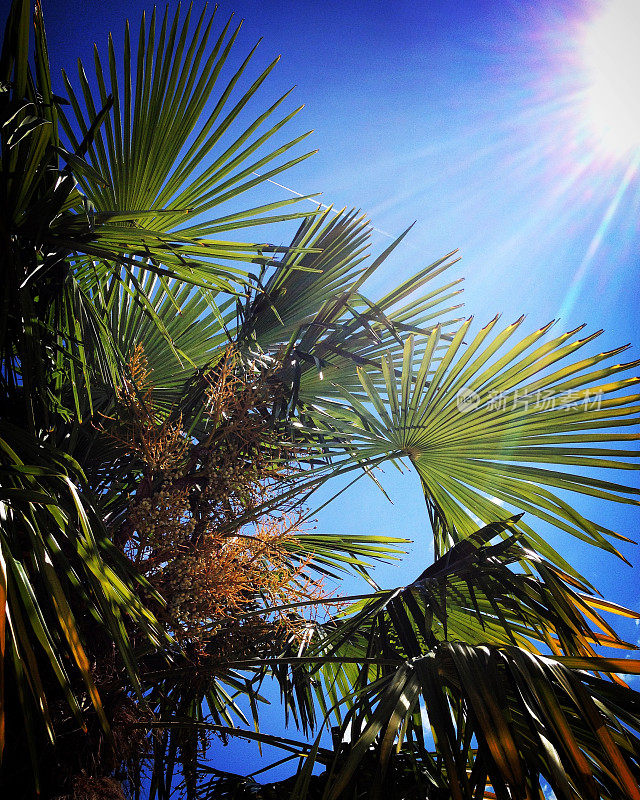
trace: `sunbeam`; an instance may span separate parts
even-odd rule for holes
[[[581,290],[587,272],[601,244],[609,226],[631,181],[638,172],[640,165],[640,148],[626,171],[616,192],[610,202],[600,224],[597,229],[581,262],[573,277],[570,285],[558,315],[562,318],[571,311]]]

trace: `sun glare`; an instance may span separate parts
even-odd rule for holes
[[[586,30],[584,45],[585,66],[589,83],[586,98],[591,123],[604,148],[612,155],[621,156],[640,148],[640,0],[611,0],[605,2]]]

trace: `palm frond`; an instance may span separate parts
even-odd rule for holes
[[[49,711],[50,685],[53,678],[59,685],[71,712],[85,725],[78,685],[79,676],[106,733],[109,727],[91,671],[83,628],[88,614],[119,651],[134,688],[141,690],[129,628],[130,624],[153,650],[168,640],[152,612],[143,605],[133,588],[140,580],[128,564],[114,553],[99,515],[79,493],[84,477],[76,461],[14,428],[3,423],[0,453],[2,464],[0,530],[4,598],[3,611],[6,622],[6,651],[3,656],[4,673],[11,672],[11,685],[17,685],[27,737],[36,753],[44,732],[51,742],[56,734]]]
[[[446,302],[459,293],[460,278],[421,296],[415,294],[457,262],[451,253],[413,275],[392,292],[375,302],[365,296],[366,284],[409,232],[410,227],[372,260],[367,253],[372,226],[365,217],[353,211],[336,215],[328,208],[320,217],[303,223],[291,243],[291,250],[273,271],[265,273],[254,296],[240,308],[236,338],[239,342],[279,354],[285,371],[284,376],[293,386],[293,406],[319,402],[323,396],[336,397],[335,382],[356,390],[358,365],[376,366],[381,353],[402,351],[403,339],[409,332],[429,333],[437,320],[444,328],[454,326],[461,320],[447,317],[460,305],[446,306]],[[413,302],[398,306],[410,294]]]
[[[636,452],[625,445],[636,440],[639,434],[625,432],[626,426],[637,424],[638,395],[620,393],[638,383],[638,377],[618,379],[616,375],[637,365],[638,361],[599,366],[627,348],[622,348],[581,359],[572,357],[599,335],[576,339],[578,329],[544,342],[548,325],[507,348],[522,319],[488,340],[496,319],[484,328],[465,346],[464,340],[470,326],[470,319],[459,330],[441,357],[433,358],[442,335],[438,327],[428,336],[423,352],[416,357],[413,335],[405,343],[400,369],[391,355],[382,358],[381,370],[385,380],[384,392],[376,388],[367,368],[357,370],[367,403],[345,389],[340,390],[346,404],[327,407],[311,415],[317,422],[335,428],[336,453],[343,441],[349,441],[349,458],[343,469],[387,459],[408,459],[419,474],[432,515],[436,556],[475,530],[478,521],[490,523],[522,510],[572,535],[611,552],[618,552],[608,538],[620,535],[604,526],[589,520],[563,500],[559,492],[568,491],[623,503],[638,504],[636,488],[590,476],[591,468],[633,470]],[[571,566],[523,521],[519,523],[534,548],[575,576]]]
[[[452,548],[406,587],[379,592],[354,604],[342,617],[324,627],[302,658],[291,659],[298,669],[323,678],[321,692],[330,702],[324,725],[336,715],[340,721],[339,746],[323,783],[323,798],[337,798],[357,786],[371,797],[395,796],[388,769],[395,775],[394,760],[401,755],[429,777],[433,797],[480,798],[489,787],[499,798],[539,795],[543,778],[560,797],[636,797],[640,762],[639,722],[640,696],[617,677],[617,673],[640,673],[640,660],[599,658],[592,645],[629,647],[596,611],[600,600],[525,547],[514,519],[485,527]],[[300,797],[311,776],[312,759],[301,770],[293,797]],[[373,764],[375,779],[367,785],[359,782],[360,770]],[[516,565],[526,560],[538,573],[523,573]]]
[[[182,20],[179,8],[171,18],[167,9],[160,22],[154,10],[148,23],[143,13],[137,39],[137,51],[132,45],[128,22],[125,31],[122,67],[118,64],[113,38],[109,37],[106,67],[95,49],[94,65],[98,96],[91,88],[83,66],[79,65],[80,94],[76,92],[65,73],[64,80],[74,116],[61,114],[61,123],[74,151],[78,151],[98,110],[112,97],[114,110],[87,145],[87,156],[95,171],[78,177],[85,193],[98,212],[119,214],[124,222],[130,212],[142,230],[137,232],[143,242],[152,230],[160,237],[179,228],[185,241],[196,242],[213,257],[233,258],[232,251],[214,240],[217,233],[283,219],[307,216],[303,212],[265,216],[262,212],[276,212],[296,201],[284,201],[248,210],[238,209],[217,219],[211,215],[215,209],[309,156],[309,152],[272,167],[273,163],[309,135],[298,136],[265,152],[264,147],[302,107],[279,118],[279,110],[289,91],[242,129],[241,117],[279,60],[269,64],[248,88],[241,89],[243,76],[254,56],[257,44],[225,84],[221,80],[240,29],[230,18],[216,34],[216,10],[211,14],[205,9],[193,22],[191,6]],[[117,76],[122,73],[122,89]]]

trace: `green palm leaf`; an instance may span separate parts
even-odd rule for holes
[[[337,214],[329,209],[315,219],[305,221],[292,241],[291,250],[272,273],[266,273],[259,290],[240,310],[237,337],[239,342],[280,353],[286,377],[295,387],[294,397],[301,405],[318,402],[323,396],[336,397],[335,383],[357,390],[358,382],[356,368],[358,364],[376,365],[376,361],[383,352],[402,352],[402,337],[409,332],[429,332],[438,320],[443,327],[455,326],[460,320],[446,318],[458,305],[446,306],[447,301],[459,294],[460,278],[420,296],[415,294],[455,263],[451,253],[409,278],[394,291],[374,302],[365,295],[367,282],[404,238],[410,229],[401,234],[386,250],[370,261],[367,251],[371,230],[369,221],[355,212]],[[413,302],[398,306],[410,294]]]
[[[628,460],[637,454],[631,449],[606,445],[633,442],[639,434],[622,432],[621,427],[637,423],[638,395],[620,393],[638,382],[638,378],[616,379],[617,374],[637,365],[638,361],[592,368],[620,353],[624,348],[577,360],[572,355],[597,337],[574,339],[579,329],[546,341],[542,340],[550,325],[507,347],[522,319],[490,339],[495,319],[466,345],[462,343],[471,323],[466,321],[440,359],[433,358],[442,333],[437,328],[431,333],[420,356],[415,357],[413,336],[405,344],[401,369],[397,369],[393,356],[384,356],[381,366],[386,388],[379,392],[365,367],[358,372],[368,403],[364,405],[345,388],[341,396],[355,411],[337,407],[311,415],[326,426],[329,414],[346,420],[337,426],[336,436],[346,436],[354,453],[342,468],[352,470],[354,459],[362,463],[407,457],[419,474],[434,523],[436,555],[475,530],[478,518],[486,524],[506,517],[510,510],[527,512],[572,535],[611,552],[617,552],[607,537],[618,535],[607,528],[582,516],[556,493],[563,490],[636,505],[638,489],[589,476],[592,468],[630,470],[638,467]],[[534,547],[569,572],[572,568],[524,522],[518,523]]]
[[[230,251],[207,238],[221,231],[283,219],[281,214],[262,216],[297,201],[285,201],[251,209],[240,209],[216,219],[212,214],[216,208],[309,156],[309,152],[274,167],[270,165],[309,135],[298,136],[265,153],[263,147],[300,109],[273,120],[289,91],[244,128],[239,128],[241,115],[278,62],[271,63],[247,89],[237,90],[256,49],[255,47],[225,85],[219,76],[226,66],[240,27],[227,22],[217,35],[213,32],[217,16],[204,10],[192,26],[191,7],[181,22],[179,9],[171,19],[167,8],[158,29],[155,9],[148,24],[143,14],[138,35],[137,53],[132,50],[128,23],[125,29],[122,90],[117,77],[119,71],[113,41],[110,36],[106,69],[96,49],[94,64],[99,97],[91,89],[82,64],[79,68],[80,95],[75,92],[67,75],[63,75],[74,116],[62,115],[60,121],[75,151],[81,146],[77,131],[85,136],[98,110],[113,97],[113,112],[88,144],[87,155],[102,181],[96,181],[91,174],[80,175],[81,186],[98,211],[126,213],[156,209],[157,214],[147,213],[136,222],[148,232],[166,233],[180,227],[187,240],[207,244],[213,256],[230,257]],[[206,213],[199,222],[189,223],[184,214],[197,218]]]

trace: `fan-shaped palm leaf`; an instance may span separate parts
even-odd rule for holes
[[[23,0],[15,0],[9,17],[0,67],[2,75],[2,181],[1,200],[6,222],[19,245],[2,254],[7,264],[7,294],[2,331],[3,381],[24,385],[26,394],[43,407],[29,413],[45,414],[52,395],[60,406],[64,401],[63,375],[69,379],[76,414],[85,413],[95,368],[103,382],[118,383],[125,356],[110,336],[109,315],[115,292],[127,292],[172,345],[172,339],[145,292],[145,271],[209,290],[236,293],[248,282],[247,270],[236,262],[268,264],[279,247],[222,240],[217,235],[223,230],[312,215],[316,212],[275,213],[293,200],[250,209],[236,209],[213,221],[210,212],[310,154],[303,154],[256,177],[253,172],[270,164],[305,137],[297,137],[265,153],[263,145],[296,113],[288,114],[260,133],[287,95],[232,138],[233,126],[275,64],[271,64],[234,104],[233,96],[250,56],[221,90],[217,104],[204,122],[200,121],[237,35],[228,24],[209,48],[213,19],[202,14],[190,39],[191,10],[181,24],[179,12],[170,21],[166,13],[155,45],[155,12],[148,32],[143,18],[135,69],[132,65],[129,35],[125,36],[124,95],[119,96],[113,43],[109,48],[110,93],[106,89],[100,60],[96,58],[97,102],[80,67],[84,111],[66,78],[73,115],[64,115],[60,99],[53,94],[40,4],[35,11],[35,74],[31,74],[28,61],[29,5]],[[188,213],[196,217],[207,212],[208,222],[183,226]],[[57,119],[61,119],[69,149],[61,146]],[[204,158],[214,160],[205,172],[200,168]]]
[[[256,344],[264,350],[280,350],[282,360],[296,389],[295,396],[302,404],[316,402],[325,395],[335,396],[334,382],[351,387],[358,385],[355,366],[367,364],[376,367],[376,361],[383,352],[401,352],[406,332],[429,332],[438,320],[442,327],[450,327],[461,320],[446,318],[458,305],[446,307],[445,303],[460,292],[457,279],[422,296],[415,296],[428,282],[438,277],[457,261],[451,253],[412,276],[387,295],[376,302],[365,296],[366,283],[403,239],[410,229],[401,234],[386,250],[369,262],[367,251],[371,229],[369,221],[353,212],[331,216],[335,213],[329,208],[318,218],[304,222],[291,243],[291,250],[271,273],[266,273],[261,289],[240,311],[237,337],[240,342]],[[410,294],[413,301],[402,307],[397,307]]]
[[[617,374],[635,366],[638,362],[598,366],[626,348],[574,360],[571,356],[596,338],[598,333],[576,340],[578,329],[544,342],[549,325],[506,348],[507,344],[523,320],[519,320],[488,341],[496,320],[487,325],[467,345],[463,344],[471,319],[457,333],[442,357],[434,364],[434,353],[441,336],[439,329],[433,331],[420,358],[415,357],[413,336],[406,342],[400,371],[391,356],[381,359],[386,389],[379,392],[366,369],[358,369],[367,404],[345,389],[341,395],[356,412],[335,405],[313,415],[319,422],[345,418],[336,428],[339,441],[348,440],[352,449],[345,469],[353,469],[354,461],[363,463],[407,457],[420,475],[434,524],[436,555],[475,530],[477,518],[487,523],[506,517],[504,506],[526,512],[590,543],[617,553],[607,537],[616,533],[583,517],[555,491],[564,490],[636,505],[637,489],[588,475],[591,468],[630,470],[637,466],[627,460],[638,454],[634,450],[607,445],[635,441],[639,435],[615,429],[637,423],[638,395],[620,395],[620,391],[637,383],[639,378],[614,379]],[[519,523],[534,547],[568,571],[572,568],[524,522]]]
[[[116,212],[124,219],[132,211],[148,212],[137,217],[141,242],[150,230],[163,234],[181,227],[183,240],[198,244],[217,257],[234,257],[224,244],[203,238],[234,229],[284,218],[281,213],[266,219],[263,214],[289,205],[298,199],[227,214],[218,219],[212,218],[211,211],[307,157],[309,152],[257,175],[256,170],[262,170],[309,135],[305,133],[265,153],[263,147],[301,108],[272,121],[290,91],[241,129],[239,118],[278,62],[273,61],[239,97],[234,94],[257,48],[253,49],[229,80],[221,85],[221,75],[240,29],[229,20],[217,35],[212,33],[216,15],[203,11],[192,27],[192,7],[181,22],[179,8],[171,19],[167,8],[158,31],[155,9],[148,24],[142,15],[136,53],[132,52],[128,23],[125,29],[121,91],[118,82],[118,67],[113,41],[110,36],[106,71],[96,50],[94,64],[99,98],[95,98],[81,64],[78,75],[85,109],[65,74],[65,85],[73,111],[74,123],[64,114],[61,122],[75,152],[82,146],[77,131],[85,136],[98,110],[113,97],[113,115],[108,116],[87,147],[87,154],[95,172],[80,176],[81,185],[98,212]],[[187,212],[196,218],[206,213],[206,219],[185,225]]]

